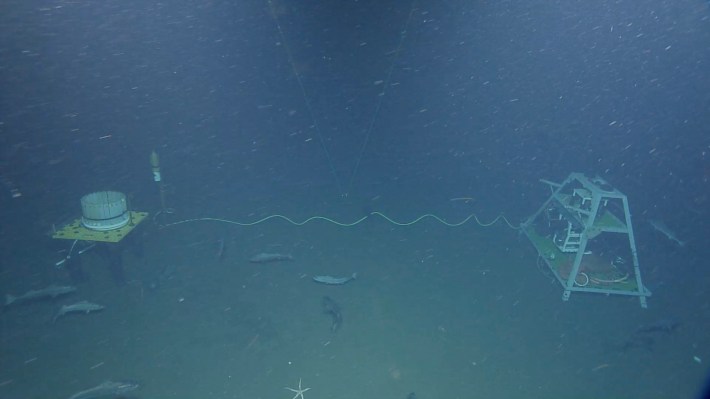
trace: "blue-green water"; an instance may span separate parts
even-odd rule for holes
[[[75,284],[79,290],[71,296],[7,307],[0,314],[0,399],[63,398],[107,380],[140,380],[139,398],[291,398],[300,378],[308,398],[463,398],[692,398],[702,385],[710,358],[710,298],[707,288],[710,126],[710,10],[704,1],[500,2],[266,1],[176,1],[37,2],[8,0],[0,8],[0,291],[16,295],[53,284]],[[276,213],[300,221],[318,214],[348,223],[376,211],[405,222],[431,212],[453,223],[475,213],[485,222],[503,213],[514,226],[535,212],[551,192],[539,179],[560,181],[573,171],[603,177],[629,197],[643,281],[653,293],[645,310],[636,299],[575,293],[567,303],[525,236],[505,225],[447,227],[430,219],[402,228],[375,216],[351,228],[317,220],[300,227],[275,219],[249,228],[210,220],[164,226],[149,218],[130,237],[143,245],[143,256],[124,251],[125,286],[113,282],[105,257],[96,249],[81,255],[87,281],[73,282],[66,268],[55,268],[72,243],[48,237],[53,225],[80,216],[80,197],[99,190],[126,192],[131,208],[156,214],[163,207],[148,158],[153,149],[160,155],[167,223],[205,217],[251,222]],[[101,313],[67,315],[51,323],[59,307],[81,299],[107,306]],[[342,307],[343,325],[334,335],[320,301],[327,295]],[[295,261],[256,266],[247,260],[259,251],[293,254]],[[639,337],[637,329],[662,320],[678,321],[677,330]],[[653,230],[648,220],[661,220],[688,244],[681,248]],[[348,276],[356,272],[358,279],[338,287],[315,284],[312,275]],[[226,243],[223,259],[216,258],[218,242]]]

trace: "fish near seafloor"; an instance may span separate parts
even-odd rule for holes
[[[294,260],[293,256],[277,253],[259,253],[250,258],[248,262],[255,263],[269,263],[286,261],[290,261]]]
[[[652,219],[648,221],[654,229],[659,232],[665,236],[670,240],[676,242],[679,246],[684,247],[686,243],[680,240],[676,235],[663,221],[659,220],[654,220]]]
[[[635,332],[636,334],[647,333],[660,333],[671,334],[683,324],[679,321],[671,318],[672,319],[662,319],[650,324],[640,325]]]
[[[338,331],[342,324],[343,319],[340,306],[331,298],[328,296],[324,296],[321,303],[323,309],[323,313],[329,315],[331,318],[331,324],[330,331],[334,333]]]
[[[14,296],[10,294],[6,294],[5,307],[14,304],[18,304],[34,300],[38,300],[48,298],[54,299],[58,296],[74,292],[78,288],[71,286],[60,286],[52,285],[39,290],[31,290],[20,296]]]
[[[53,320],[55,323],[57,319],[69,313],[89,313],[99,311],[105,309],[105,306],[93,303],[86,301],[82,301],[70,305],[66,305],[62,306]]]
[[[116,397],[122,394],[122,396],[139,388],[139,384],[131,381],[121,381],[117,382],[111,381],[106,381],[97,386],[76,393],[67,399],[90,399],[108,397]]]
[[[357,278],[357,273],[353,273],[351,276],[345,277],[337,277],[318,275],[314,276],[313,279],[316,282],[329,285],[342,285],[347,283]]]
[[[640,326],[631,334],[629,338],[620,345],[619,349],[624,352],[634,349],[644,349],[651,352],[654,348],[656,341],[664,336],[672,335],[682,324],[679,320],[672,319],[661,319],[649,324],[645,324]]]

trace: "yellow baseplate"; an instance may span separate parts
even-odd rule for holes
[[[131,221],[123,227],[107,231],[98,231],[89,229],[83,226],[80,218],[64,226],[53,234],[51,238],[58,239],[65,239],[87,241],[112,242],[119,242],[125,237],[144,220],[148,217],[148,212],[141,212],[131,211]]]

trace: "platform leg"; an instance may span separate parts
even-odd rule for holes
[[[125,285],[125,278],[122,255],[123,247],[122,245],[114,243],[101,243],[100,246],[102,255],[104,256],[108,263],[109,270],[114,281],[119,285]]]
[[[567,301],[569,300],[571,295],[571,291],[569,290],[565,290],[563,293],[562,300],[566,302]]]

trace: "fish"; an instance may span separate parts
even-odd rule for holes
[[[641,334],[634,334],[620,345],[619,348],[621,352],[625,353],[633,350],[640,349],[650,352],[653,352],[655,343],[655,337],[647,335]]]
[[[313,281],[324,284],[331,285],[342,285],[347,283],[357,278],[357,273],[353,273],[351,276],[345,277],[336,277],[321,275],[317,275],[313,277]]]
[[[639,326],[630,336],[627,340],[622,343],[619,348],[623,352],[635,349],[643,349],[647,351],[652,352],[654,348],[656,341],[667,335],[671,335],[683,324],[679,321],[674,319],[662,319],[652,323]]]
[[[662,319],[657,321],[650,324],[639,326],[635,332],[637,334],[641,334],[660,333],[671,334],[681,325],[680,321],[673,319]]]
[[[217,248],[215,256],[216,260],[221,261],[223,261],[225,256],[226,248],[226,243],[225,239],[222,238],[217,241]]]
[[[686,243],[680,240],[676,235],[663,221],[651,219],[649,222],[654,229],[664,235],[670,240],[676,242],[679,246],[684,247]]]
[[[20,296],[14,296],[10,294],[6,294],[5,305],[6,306],[37,300],[49,298],[53,299],[58,296],[67,294],[77,291],[76,287],[72,286],[63,286],[51,285],[47,287],[39,290],[31,290]]]
[[[322,299],[322,303],[323,313],[331,316],[331,325],[330,330],[334,333],[338,331],[342,324],[343,320],[341,311],[340,307],[333,299],[328,296],[324,296]]]
[[[293,256],[277,253],[260,253],[253,256],[249,259],[249,262],[254,263],[269,263],[287,261],[292,261],[294,260]]]
[[[173,279],[177,274],[177,267],[172,263],[167,263],[157,274],[147,279],[143,285],[152,291],[157,290],[164,283],[169,280]]]
[[[91,399],[109,397],[116,397],[120,395],[122,396],[130,392],[137,390],[140,386],[137,382],[129,381],[120,381],[116,382],[108,380],[94,387],[75,393],[67,399]]]
[[[69,305],[63,305],[53,319],[54,323],[59,318],[69,313],[89,313],[99,311],[105,309],[105,306],[93,303],[86,301],[82,301]]]

